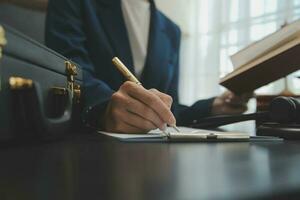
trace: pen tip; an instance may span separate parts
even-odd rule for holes
[[[180,132],[180,129],[175,125],[173,125],[172,128],[173,128],[178,132]]]

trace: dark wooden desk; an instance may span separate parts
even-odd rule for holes
[[[268,142],[254,143],[212,143],[166,144],[152,143],[144,144],[122,143],[95,136],[86,134],[73,136],[56,141],[26,145],[16,145],[0,147],[1,166],[0,171],[0,200],[8,200],[28,200],[61,200],[124,199],[149,199],[153,200],[162,199],[237,199],[296,198],[300,193],[300,142],[278,142],[272,143]]]

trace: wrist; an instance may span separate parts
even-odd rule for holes
[[[99,104],[88,108],[85,115],[83,116],[84,122],[87,126],[92,128],[99,129],[103,129],[104,125],[104,121],[106,116],[105,115],[107,109],[108,103],[109,102],[104,102],[106,103]]]

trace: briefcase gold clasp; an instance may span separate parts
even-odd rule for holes
[[[33,81],[31,79],[27,79],[19,77],[10,77],[9,79],[9,83],[10,89],[15,90],[29,89],[33,87]]]
[[[75,76],[79,75],[78,74],[76,65],[70,62],[71,61],[67,61],[65,62],[66,68],[66,72],[68,77],[68,81],[67,86],[68,84],[68,89],[70,89],[71,93],[71,95],[73,99],[76,103],[80,103],[81,91],[80,85],[76,84],[75,81]]]
[[[80,103],[81,92],[81,88],[80,85],[76,84],[74,84],[74,100],[76,103]]]

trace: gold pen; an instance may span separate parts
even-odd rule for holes
[[[130,71],[123,63],[118,57],[114,57],[112,60],[113,63],[122,74],[130,81],[134,82],[139,85],[143,85],[141,83]]]
[[[123,75],[130,81],[134,82],[139,85],[143,85],[141,83],[130,71],[123,63],[118,57],[114,57],[112,60],[112,62]],[[180,132],[180,131],[176,125],[168,125],[171,127],[175,130],[177,131],[175,132]],[[169,138],[170,134],[171,133],[166,133],[166,132],[164,133],[168,135]]]

